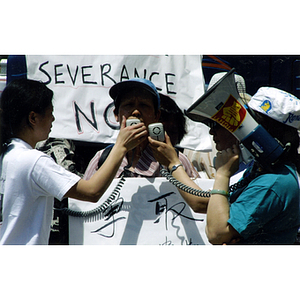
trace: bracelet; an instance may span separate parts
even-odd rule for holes
[[[210,191],[211,195],[214,194],[220,194],[226,196],[228,198],[230,194],[228,194],[230,193],[224,190],[214,189]]]
[[[170,171],[169,169],[171,175],[178,167],[182,166],[182,167],[184,166],[180,163],[181,164],[177,164],[172,167]]]

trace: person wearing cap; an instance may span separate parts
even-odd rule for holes
[[[210,129],[209,133],[212,137],[212,151],[208,152],[195,151],[190,149],[184,149],[184,153],[196,167],[199,170],[204,170],[207,178],[211,179],[215,179],[215,169],[213,166],[213,159],[217,152],[226,149],[234,144],[238,144],[239,143],[236,137],[223,127],[216,122],[207,118],[203,123],[209,127]],[[245,105],[249,102],[251,97],[246,91],[246,86],[244,78],[240,75],[234,73],[234,77],[239,95],[245,104]],[[208,90],[222,78],[228,72],[220,72],[213,75],[208,85],[207,90]],[[241,158],[240,162],[239,169],[235,175],[235,180],[239,179],[243,172],[248,166],[251,163],[247,161],[245,163]]]
[[[207,217],[206,234],[211,244],[229,244],[233,243],[244,244],[295,244],[300,221],[299,216],[299,187],[298,174],[300,170],[298,149],[299,143],[298,129],[300,125],[300,100],[288,93],[278,89],[269,87],[261,87],[247,105],[253,110],[253,116],[259,125],[264,127],[271,136],[280,141],[283,146],[290,144],[289,151],[285,151],[276,163],[272,166],[272,170],[266,168],[256,161],[245,172],[241,181],[236,185],[232,192],[229,192],[230,177],[238,170],[240,151],[236,144],[229,148],[218,152],[215,163],[216,171],[216,176],[210,198],[191,197],[186,200],[193,209],[199,207],[206,211]],[[180,168],[174,174],[178,180],[188,184],[188,179]],[[163,153],[168,147],[154,140],[150,142],[157,147],[158,153]],[[175,155],[170,165],[177,163]],[[197,188],[191,181],[190,186]],[[170,139],[166,138],[168,145]]]
[[[127,119],[138,119],[146,125],[147,129],[149,124],[160,122],[160,97],[154,84],[150,80],[138,78],[134,78],[129,80],[117,83],[109,89],[109,94],[114,101],[115,108],[114,112],[117,122],[121,122],[123,115]],[[161,167],[154,157],[151,149],[148,140],[144,140],[136,148],[128,152],[124,158],[116,174],[116,178],[120,177],[125,170],[127,177],[160,177],[160,171]],[[90,162],[86,170],[83,178],[86,179],[90,178],[97,170],[99,165],[99,160],[104,154],[105,148],[96,153]],[[199,177],[198,173],[183,153],[179,152],[178,154],[179,164],[183,165],[189,177]]]
[[[239,141],[232,133],[222,126],[216,122],[210,119],[206,119],[203,123],[205,123],[210,129],[209,134],[211,135],[217,151],[221,151],[231,147],[234,144],[239,145]],[[246,91],[246,86],[244,78],[240,75],[234,73],[234,78],[239,96],[246,108],[251,98],[251,97]],[[236,182],[242,175],[246,168],[252,165],[253,161],[249,159],[248,161],[245,156],[245,160],[240,159],[239,168],[234,176]],[[221,72],[213,75],[210,81],[208,86],[208,90],[226,74],[226,72]],[[230,181],[233,182],[233,180]]]

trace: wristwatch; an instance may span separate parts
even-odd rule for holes
[[[170,172],[171,175],[178,167],[182,166],[183,168],[183,165],[181,164],[177,164],[175,165],[170,169],[172,170],[169,170]]]

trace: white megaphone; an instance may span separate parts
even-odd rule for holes
[[[209,120],[213,120],[231,132],[262,166],[269,167],[275,164],[284,151],[284,148],[279,141],[272,137],[262,126],[258,124],[247,110],[239,95],[234,77],[234,73],[235,69],[232,69],[218,81],[203,95],[188,108],[184,113],[193,121],[205,123]]]

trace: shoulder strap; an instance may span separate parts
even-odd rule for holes
[[[102,153],[100,159],[99,157],[98,165],[98,169],[100,168],[110,153],[114,145],[115,144],[110,144],[112,145],[107,146]]]

